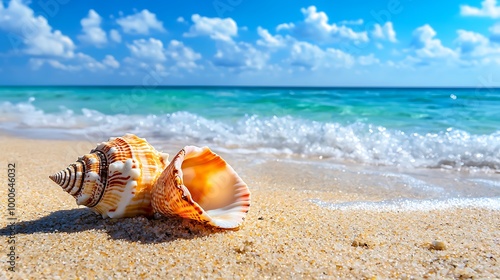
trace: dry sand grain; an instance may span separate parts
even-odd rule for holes
[[[173,218],[148,219],[141,217],[112,220],[104,220],[83,207],[77,207],[73,198],[49,180],[48,175],[57,171],[93,147],[93,143],[79,142],[30,140],[2,136],[0,140],[1,150],[0,198],[2,202],[0,278],[25,279],[155,279],[165,277],[176,279],[189,278],[239,278],[248,279],[271,278],[379,278],[500,278],[500,211],[481,209],[453,209],[437,211],[383,212],[356,210],[331,210],[320,207],[308,200],[320,198],[325,201],[342,202],[368,199],[354,192],[338,191],[347,188],[342,182],[321,180],[307,165],[299,172],[281,162],[267,163],[264,168],[243,171],[242,177],[250,185],[252,193],[252,206],[243,227],[236,231],[226,231],[203,227],[197,223]],[[16,163],[16,213],[18,220],[16,228],[16,272],[7,271],[7,241],[9,233],[5,203],[7,198],[7,163]],[[302,192],[302,184],[309,184],[314,191]],[[238,171],[244,167],[232,165]]]

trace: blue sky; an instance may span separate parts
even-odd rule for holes
[[[13,84],[136,85],[283,85],[306,86],[455,86],[488,87],[500,86],[500,4],[495,0],[462,0],[458,1],[400,0],[371,1],[365,0],[326,1],[198,0],[172,1],[146,1],[110,0],[104,1],[42,0],[38,1],[6,0],[0,2],[0,84],[7,85]]]

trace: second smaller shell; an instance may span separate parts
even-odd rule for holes
[[[152,198],[152,206],[155,211],[165,215],[178,215],[182,217],[197,220],[221,228],[237,228],[243,221],[250,205],[250,193],[248,187],[229,164],[207,147],[186,146],[175,156],[173,160],[158,178],[153,187]]]

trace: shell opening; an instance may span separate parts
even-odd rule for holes
[[[177,154],[172,162],[161,175],[155,184],[153,195],[153,206],[156,211],[166,215],[177,215],[207,223],[220,228],[236,228],[242,223],[250,205],[250,193],[248,187],[232,168],[219,156],[211,151],[208,147],[200,148],[192,146],[187,146]]]
[[[183,183],[189,191],[193,200],[199,204],[205,211],[223,208],[231,204],[236,194],[236,190],[234,187],[237,179],[226,172],[226,163],[222,161],[214,163],[213,161],[200,162],[192,158],[186,158],[181,167]]]

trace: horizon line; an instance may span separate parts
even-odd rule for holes
[[[95,87],[141,87],[154,89],[157,88],[290,88],[313,89],[466,89],[489,90],[495,90],[500,89],[500,87],[468,86],[321,86],[299,85],[157,85],[153,86],[135,85],[101,85],[95,84],[97,85],[0,85],[0,88],[13,87],[82,87],[86,87],[90,88]]]

